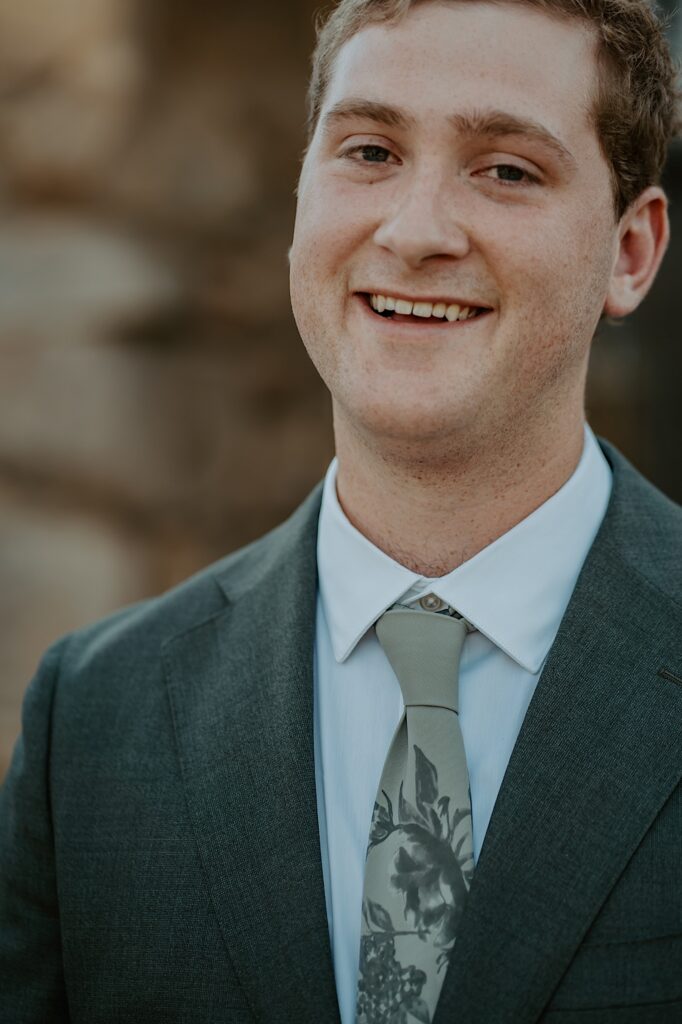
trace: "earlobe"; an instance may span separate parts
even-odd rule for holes
[[[624,214],[619,229],[619,244],[603,311],[606,315],[617,318],[623,317],[634,311],[649,291],[666,250],[669,238],[669,224],[667,210],[667,197],[659,186],[650,186],[635,201]]]

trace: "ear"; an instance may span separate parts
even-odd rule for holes
[[[631,205],[624,213],[618,229],[618,248],[604,307],[604,314],[617,318],[624,317],[635,310],[651,287],[668,244],[670,231],[667,210],[667,197],[659,186],[649,186]]]

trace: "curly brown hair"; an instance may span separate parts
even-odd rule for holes
[[[659,183],[669,143],[680,132],[676,78],[677,70],[666,39],[663,23],[647,0],[485,0],[492,3],[520,3],[562,18],[578,18],[593,25],[598,42],[598,87],[592,112],[593,123],[611,173],[616,219],[621,216],[647,186]],[[369,24],[398,22],[412,7],[429,0],[341,0],[329,13],[318,20],[317,41],[312,60],[312,71],[308,94],[308,143],[312,139],[337,54],[346,41]]]

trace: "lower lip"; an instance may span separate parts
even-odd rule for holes
[[[493,311],[481,313],[471,319],[451,321],[431,317],[425,318],[420,322],[408,321],[397,321],[391,317],[383,317],[375,312],[370,305],[368,300],[360,293],[356,293],[353,297],[355,302],[360,308],[364,316],[379,330],[387,332],[393,338],[403,336],[412,339],[416,337],[441,336],[445,333],[467,331],[489,318]]]

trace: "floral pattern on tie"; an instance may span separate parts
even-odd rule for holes
[[[448,795],[439,796],[437,769],[419,747],[414,745],[416,806],[404,797],[402,782],[399,791],[396,819],[394,805],[384,790],[381,802],[375,801],[367,853],[397,832],[405,838],[394,858],[390,884],[404,898],[404,919],[412,928],[396,928],[387,909],[372,900],[363,900],[363,917],[366,930],[361,939],[357,1013],[357,1024],[410,1024],[413,1020],[430,1024],[431,1018],[428,1006],[420,996],[427,976],[413,965],[401,965],[395,955],[395,938],[412,933],[440,949],[437,961],[438,972],[447,964],[473,873],[472,854],[460,855],[468,830],[456,841],[455,836],[459,824],[471,813],[470,809],[451,808]]]

